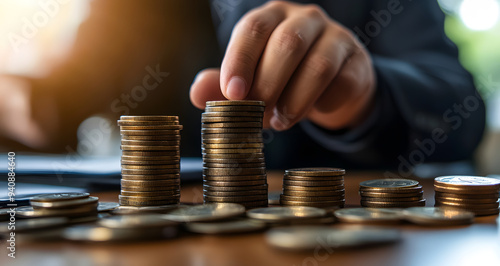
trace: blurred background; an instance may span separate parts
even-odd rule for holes
[[[29,77],[35,79],[41,77],[54,70],[73,48],[77,34],[88,17],[91,5],[98,1],[86,0],[71,1],[67,0],[9,0],[0,2],[0,36],[4,36],[0,41],[0,74],[17,75]],[[476,153],[480,174],[500,174],[500,136],[500,0],[438,0],[440,5],[446,16],[445,30],[448,36],[459,47],[461,63],[473,74],[477,86],[487,105],[488,111],[488,128],[482,144]],[[200,112],[191,106],[187,97],[189,85],[198,70],[211,66],[221,58],[215,40],[206,37],[212,35],[210,14],[204,13],[200,10],[186,14],[175,14],[176,6],[185,1],[167,1],[175,4],[152,6],[166,10],[153,13],[146,10],[133,19],[139,19],[160,14],[155,23],[169,26],[168,18],[173,26],[183,25],[187,34],[181,36],[174,30],[154,39],[161,47],[151,46],[151,52],[145,51],[129,56],[143,59],[141,67],[127,69],[122,75],[130,75],[126,82],[120,81],[119,87],[129,91],[142,82],[148,67],[153,69],[161,62],[160,69],[169,75],[164,86],[171,87],[183,87],[182,95],[171,95],[173,99],[186,99],[179,102],[159,101],[153,92],[142,105],[157,105],[165,107],[157,113],[188,113],[198,116]],[[119,138],[117,130],[101,131],[100,144],[88,149],[88,134],[104,123],[115,126],[115,118],[124,112],[111,112],[107,110],[96,110],[100,114],[86,119],[78,128],[80,143],[76,144],[77,150],[65,150],[83,155],[118,155],[120,151],[119,147]],[[195,141],[186,144],[199,149],[199,125],[185,128],[184,133],[193,135],[187,138]],[[163,58],[173,58],[166,62],[153,53],[158,50],[185,51],[189,51],[189,58],[162,54]],[[112,56],[91,54],[104,64],[114,60]],[[141,105],[129,108],[136,114],[141,114]],[[113,13],[128,12],[126,3]],[[182,156],[200,156],[196,149],[192,149],[196,152],[186,153]],[[102,86],[117,85],[103,78]],[[116,8],[113,4],[99,4],[109,10]],[[148,29],[144,34],[156,35],[155,29]],[[109,68],[122,68],[120,61],[114,65],[110,64]],[[107,17],[104,19],[112,25],[119,22]],[[86,58],[88,51],[82,51],[80,56]],[[133,41],[137,37],[129,36],[127,40]],[[127,36],[126,30],[118,33]],[[126,41],[122,45],[133,45]],[[168,40],[175,40],[175,45]],[[108,40],[98,40],[104,43]]]

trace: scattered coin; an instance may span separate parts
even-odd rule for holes
[[[334,214],[341,222],[354,223],[394,223],[399,222],[403,219],[402,209],[382,208],[347,208],[345,209],[340,209],[335,211]]]
[[[474,213],[464,210],[450,208],[432,207],[414,207],[406,209],[402,212],[406,220],[416,224],[427,225],[452,225],[471,224],[474,219]]]
[[[220,220],[241,215],[245,212],[245,208],[243,205],[232,203],[208,203],[210,204],[199,205],[179,208],[168,213],[163,216],[165,219],[178,222],[194,222],[211,221]]]
[[[97,208],[98,212],[106,212],[111,211],[119,207],[119,204],[115,202],[99,202]]]
[[[256,219],[267,221],[283,221],[293,219],[311,218],[322,217],[326,215],[326,211],[322,209],[312,207],[292,206],[288,206],[286,207],[272,207],[255,209],[247,211],[247,216],[251,218]]]
[[[60,193],[44,194],[32,197],[29,202],[47,202],[64,201],[71,200],[84,199],[89,197],[91,195],[88,193],[75,193],[71,192],[73,193]]]
[[[68,197],[68,200],[61,200],[59,199],[55,201],[31,201],[31,206],[35,207],[36,208],[67,208],[82,205],[95,204],[99,201],[97,197],[91,197],[76,199],[71,199],[71,197]]]

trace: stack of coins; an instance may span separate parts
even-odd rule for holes
[[[51,217],[56,216],[73,217],[92,216],[96,216],[98,212],[98,198],[90,196],[88,193],[57,193],[53,194],[46,194],[34,197],[30,199],[31,207],[18,207],[20,216],[27,217]]]
[[[401,208],[425,206],[425,199],[423,199],[423,190],[418,181],[406,179],[379,179],[375,180],[369,180],[360,183],[360,188],[359,192],[361,197],[361,206],[365,207],[386,208]]]
[[[473,212],[476,216],[485,215],[494,215],[499,213],[499,203],[498,199],[500,186],[500,180],[491,178],[475,176],[446,176],[435,178],[434,182],[435,192],[436,190],[435,198],[436,206],[449,207],[462,209]]]
[[[344,178],[345,170],[337,168],[300,168],[287,170],[285,172],[283,183],[283,193],[280,197],[280,204],[286,206],[299,206],[320,207],[324,208],[328,207],[343,208],[345,204],[345,195]]]
[[[183,126],[179,124],[178,116],[121,116],[118,125],[120,126],[122,155],[121,160],[122,173],[121,186],[121,193],[119,197],[120,206],[137,206],[139,207],[178,204],[180,197],[180,132]]]
[[[268,190],[265,163],[263,151],[262,126],[263,113],[265,108],[264,102],[259,101],[208,101],[205,111],[202,115],[202,143],[203,165],[203,188],[204,202],[209,203],[221,202],[226,203],[239,203],[247,208],[264,207],[268,205]]]

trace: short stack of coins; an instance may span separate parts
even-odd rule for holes
[[[457,208],[473,212],[476,216],[489,215],[495,215],[499,213],[499,199],[500,180],[492,178],[473,176],[445,176],[435,178],[434,182],[435,194],[435,206]]]
[[[203,194],[205,203],[219,202],[224,203],[239,203],[247,208],[266,207],[268,203],[268,189],[265,162],[263,151],[264,146],[262,137],[263,115],[265,108],[264,101],[207,101],[205,111],[202,115],[202,143],[203,165]]]
[[[182,129],[177,116],[121,116],[118,125],[120,126],[122,155],[121,160],[122,175],[121,184],[121,193],[119,197],[120,206],[135,206],[140,207],[178,204],[180,199],[180,132]]]
[[[378,179],[374,180],[369,180],[360,183],[360,188],[359,193],[361,197],[361,206],[365,207],[384,208],[403,208],[425,206],[425,199],[423,199],[423,190],[418,181],[407,179]]]
[[[59,193],[55,194],[47,194],[34,197],[30,199],[30,203],[33,210],[33,216],[45,217],[58,216],[72,217],[93,216],[97,216],[98,210],[98,198],[90,196],[88,193]],[[29,207],[23,207],[26,209]],[[21,216],[23,213],[21,210]]]
[[[343,208],[345,204],[345,193],[344,180],[345,170],[337,168],[299,168],[286,170],[283,181],[283,192],[280,196],[280,204],[286,206],[302,206],[328,208]]]

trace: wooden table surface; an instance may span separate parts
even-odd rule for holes
[[[380,265],[388,266],[393,265],[478,265],[500,265],[500,220],[497,216],[477,217],[475,223],[467,226],[433,227],[425,227],[408,224],[390,225],[382,225],[382,227],[402,229],[403,239],[400,243],[347,250],[333,250],[321,248],[315,252],[289,252],[275,249],[267,244],[263,233],[248,234],[228,236],[190,235],[162,241],[112,244],[108,243],[79,243],[64,241],[17,244],[16,251],[17,259],[7,258],[6,242],[2,241],[0,248],[0,265],[48,265],[52,266],[65,265],[131,265],[135,266],[164,265],[215,265],[219,266],[266,265]],[[346,174],[346,202],[348,206],[359,206],[358,183],[364,180],[380,178],[380,174],[370,172],[364,173],[359,172]],[[201,184],[182,187],[182,202],[202,202]],[[270,191],[280,190],[282,181],[282,172],[271,172],[268,180]],[[433,197],[432,180],[420,180],[424,187],[424,195],[427,200],[427,206],[433,206],[434,202]],[[117,201],[117,192],[95,193],[102,201]],[[331,226],[341,228],[351,228],[359,225],[337,223]]]

